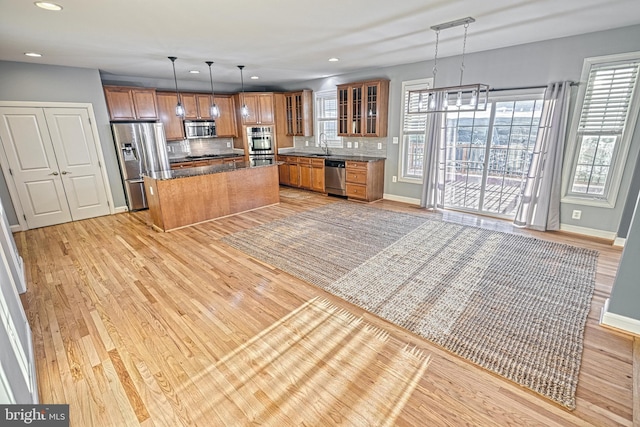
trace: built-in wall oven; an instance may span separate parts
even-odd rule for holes
[[[258,127],[246,127],[247,134],[248,148],[250,164],[255,166],[258,165],[273,164],[275,161],[275,147],[273,137],[273,128],[269,126],[262,126]]]

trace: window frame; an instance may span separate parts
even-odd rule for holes
[[[583,64],[576,104],[572,114],[567,142],[566,156],[563,167],[564,169],[562,186],[563,190],[561,202],[566,203],[614,209],[623,178],[628,153],[631,145],[640,107],[640,73],[636,81],[635,89],[631,96],[628,113],[622,134],[614,147],[607,181],[602,197],[591,194],[571,192],[580,153],[582,135],[578,131],[591,69],[595,65],[620,62],[640,61],[640,52],[631,52],[629,53],[585,58]]]
[[[405,127],[406,103],[408,91],[413,90],[428,89],[432,87],[433,83],[433,77],[426,78],[404,81],[402,82],[401,99],[400,131],[399,133],[400,153],[398,161],[398,169],[399,173],[397,179],[398,182],[402,182],[416,184],[423,184],[423,177],[418,178],[411,176],[406,176],[405,172],[407,164],[408,147],[405,141]],[[426,138],[426,132],[427,126],[425,126],[425,140]]]
[[[320,129],[320,123],[334,120],[336,124],[336,131],[338,126],[337,107],[337,90],[332,90],[314,91],[314,124],[315,146],[320,148],[320,134],[322,133]],[[320,112],[320,108],[318,108],[318,102],[322,99],[327,99],[329,98],[334,98],[336,102],[336,117],[332,119],[319,116]],[[327,147],[330,148],[343,148],[343,138],[338,135],[336,139],[326,139]],[[334,95],[331,97],[326,95]]]

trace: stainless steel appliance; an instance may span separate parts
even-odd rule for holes
[[[216,126],[215,121],[193,121],[185,120],[184,123],[185,130],[185,134],[187,139],[201,138],[213,138],[217,136],[216,130]]]
[[[115,142],[129,210],[138,210],[148,208],[143,181],[142,174],[154,171],[166,171],[170,170],[165,134],[162,123],[138,123],[112,123],[112,130]]]
[[[342,196],[346,195],[346,178],[345,161],[325,159],[325,189],[328,194],[340,195]]]
[[[275,150],[273,138],[273,129],[269,126],[264,126],[260,127],[246,127],[249,154],[249,158],[251,165],[256,165],[273,164],[275,161]]]

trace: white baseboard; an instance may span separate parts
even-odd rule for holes
[[[626,242],[626,238],[616,237],[613,243],[613,246],[620,247],[624,247]]]
[[[595,237],[606,239],[613,241],[617,237],[615,232],[606,231],[602,230],[595,229],[564,224],[560,224],[560,230],[563,231]]]
[[[383,199],[388,200],[401,202],[420,206],[420,199],[411,198],[407,197],[384,193],[383,195]]]
[[[22,231],[22,229],[20,225],[18,224],[14,225],[10,225],[10,231],[13,233],[17,232]]]
[[[601,325],[609,326],[619,330],[625,331],[636,335],[640,335],[640,320],[617,314],[608,311],[609,299],[607,299],[602,309],[600,321]]]
[[[126,212],[128,212],[128,208],[129,207],[125,206],[114,207],[114,214]]]

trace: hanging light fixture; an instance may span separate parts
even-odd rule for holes
[[[214,92],[212,76],[211,67],[213,63],[212,61],[206,61],[205,63],[208,65],[209,69],[211,88],[212,102],[210,108],[210,115],[212,119],[216,119],[216,118],[220,117],[220,112],[218,107],[215,102],[215,96]]]
[[[475,22],[474,18],[469,17],[433,26],[430,28],[436,32],[436,40],[433,73],[433,87],[428,89],[409,91],[409,100],[407,110],[407,114],[440,113],[450,111],[485,111],[488,103],[489,86],[481,83],[463,85],[464,64],[468,29],[469,24]],[[459,85],[446,87],[436,87],[437,63],[438,58],[439,36],[440,30],[464,25],[464,33]],[[450,105],[451,100],[455,99],[455,103]]]
[[[175,109],[176,115],[177,116],[183,118],[185,115],[185,111],[183,106],[181,102],[181,99],[180,94],[178,90],[176,73],[175,68],[175,60],[178,58],[176,57],[171,56],[167,58],[170,59],[172,63],[175,86],[177,98],[177,104]]]
[[[249,112],[248,108],[244,102],[244,90],[243,75],[243,71],[244,65],[239,65],[237,66],[240,70],[241,78],[241,93],[242,98],[241,101],[242,105],[241,108],[241,115],[243,118],[247,118],[249,116]]]

